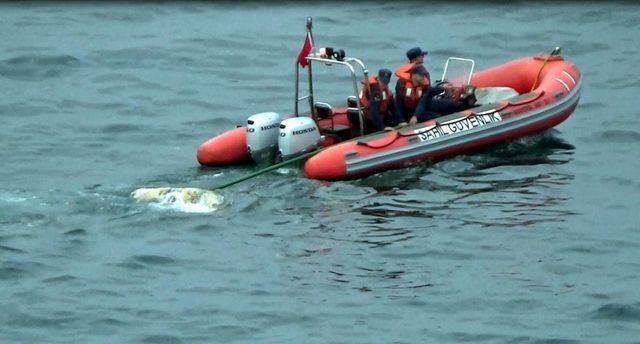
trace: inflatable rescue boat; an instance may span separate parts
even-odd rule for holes
[[[359,81],[368,78],[368,71],[360,59],[345,56],[344,51],[327,48],[318,49],[312,48],[303,57],[308,65],[309,94],[299,97],[300,65],[296,60],[295,112],[286,117],[274,112],[259,113],[248,118],[246,125],[225,132],[203,143],[198,149],[197,158],[202,165],[225,165],[251,161],[261,164],[269,164],[316,152],[304,165],[305,174],[310,178],[328,180],[351,179],[429,159],[434,159],[470,151],[495,143],[546,130],[562,122],[574,111],[580,98],[581,74],[576,66],[562,57],[558,47],[550,54],[522,58],[478,72],[474,72],[475,62],[468,59],[448,58],[442,79],[462,86],[473,85],[475,89],[476,105],[469,109],[425,122],[364,136],[366,123],[359,98]],[[312,66],[343,66],[351,73],[354,93],[347,97],[345,104],[337,107],[314,100]],[[309,103],[309,114],[299,114],[298,104],[303,101]],[[312,45],[311,20],[307,19],[307,39]],[[355,70],[361,70],[363,77],[359,79]]]

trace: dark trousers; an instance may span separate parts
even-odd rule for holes
[[[365,134],[368,134],[376,132],[382,130],[382,128],[377,128],[376,124],[372,121],[370,120],[368,116],[365,116]],[[398,125],[399,121],[395,119],[391,116],[388,115],[383,118],[384,126],[393,127]]]
[[[429,93],[424,93],[420,99],[416,107],[415,112],[418,122],[422,122],[453,113],[455,112],[465,110],[462,105],[448,99],[438,98]]]

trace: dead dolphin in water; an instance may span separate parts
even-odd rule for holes
[[[143,202],[149,202],[157,205],[161,207],[166,207],[188,212],[211,212],[216,210],[221,206],[224,201],[224,197],[214,191],[196,188],[183,188],[161,187],[155,188],[140,188],[133,191],[130,195],[133,199]]]

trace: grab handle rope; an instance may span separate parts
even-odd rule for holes
[[[539,80],[539,78],[543,69],[551,57],[560,55],[561,53],[561,48],[559,47],[555,47],[553,51],[546,57],[541,67],[540,68],[536,77],[530,91],[534,90]]]
[[[390,137],[390,139],[381,144],[377,145],[375,145],[370,142],[361,141],[357,141],[358,146],[359,145],[363,145],[367,147],[377,149],[386,147],[392,144],[400,137],[400,133],[398,131],[394,130],[392,131],[394,135]],[[371,141],[374,142],[379,141],[377,140],[375,141]]]

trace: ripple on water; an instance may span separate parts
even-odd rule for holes
[[[104,326],[111,327],[109,326],[118,327],[126,327],[130,325],[128,322],[118,319],[110,317],[106,317],[104,318],[100,318],[92,321],[92,324],[96,326]]]
[[[153,20],[156,16],[151,12],[147,10],[129,11],[106,11],[105,10],[98,12],[92,12],[88,15],[100,21],[112,21],[129,23],[140,23],[147,22]]]
[[[67,75],[81,65],[80,60],[70,55],[52,55],[30,54],[7,59],[0,62],[0,75],[13,80],[34,81],[40,81],[47,79],[59,77]]]
[[[582,109],[586,110],[599,111],[607,108],[607,104],[603,102],[591,101],[584,101],[579,104],[579,108]]]
[[[631,28],[635,28],[640,27],[640,18],[636,15],[634,15],[629,18],[625,18],[623,15],[621,18],[615,18],[618,20],[611,23],[612,28],[613,27],[620,27],[625,29],[625,31],[629,31]]]
[[[113,124],[105,126],[100,129],[101,132],[107,134],[115,134],[135,132],[143,130],[142,126],[125,123],[119,123],[117,124]]]
[[[213,112],[222,110],[219,104],[201,100],[194,100],[179,98],[175,98],[173,99],[166,99],[155,101],[154,100],[153,105],[161,107],[170,109],[179,107],[188,106]]]
[[[38,115],[55,113],[57,111],[55,108],[48,106],[41,106],[30,104],[23,102],[13,102],[15,103],[0,104],[0,116],[22,117],[29,116],[36,116]]]
[[[345,182],[334,182],[317,189],[315,195],[328,201],[337,199],[340,200],[353,201],[362,199],[375,194],[376,190],[370,187],[361,187]]]
[[[613,14],[609,11],[600,9],[596,10],[592,10],[581,12],[575,17],[581,24],[588,23],[611,22],[615,22]]]
[[[606,84],[606,87],[610,88],[613,90],[620,90],[637,89],[640,85],[640,80],[628,79],[617,79],[617,80],[610,81],[612,82]],[[620,62],[626,62],[627,60],[625,59]]]
[[[640,142],[640,132],[633,130],[606,130],[600,133],[600,138],[604,141],[614,143],[636,143]]]
[[[597,42],[591,42],[587,40],[572,40],[564,43],[567,48],[567,54],[576,55],[580,56],[590,54],[596,54],[602,51],[606,51],[611,49],[611,46],[609,44]]]
[[[361,214],[377,218],[379,220],[373,222],[376,223],[387,222],[385,221],[380,221],[380,219],[391,219],[404,216],[406,217],[421,218],[431,218],[434,216],[426,212],[423,207],[417,207],[395,202],[397,203],[382,203],[374,202],[374,203],[355,209],[360,211]],[[364,223],[369,223],[368,219],[364,218]]]
[[[597,319],[603,319],[615,321],[624,321],[640,323],[640,303],[625,304],[615,303],[610,303],[602,306],[597,309],[591,313],[591,317]]]
[[[58,276],[54,277],[48,278],[42,280],[43,283],[52,284],[63,284],[72,283],[78,280],[78,278],[72,275],[68,275],[66,274]]]
[[[183,125],[190,126],[200,127],[217,128],[223,128],[220,133],[235,127],[235,126],[239,124],[240,120],[234,120],[222,117],[215,118],[211,118],[202,120],[181,122]],[[216,108],[220,104],[215,104]],[[226,109],[226,106],[221,108]],[[244,122],[244,119],[241,121]]]
[[[75,237],[81,236],[85,236],[87,235],[87,231],[85,229],[79,228],[75,228],[64,233],[64,235]]]
[[[27,328],[39,329],[43,328],[58,329],[69,327],[83,319],[78,316],[51,316],[51,317],[40,315],[36,315],[20,312],[18,313],[14,313],[9,315],[5,323],[6,324],[12,326]]]
[[[407,241],[415,237],[414,230],[410,230],[402,227],[378,226],[370,226],[370,228],[363,228],[354,240],[355,242],[362,243],[369,245],[372,247],[382,247]]]
[[[274,47],[273,42],[268,42],[264,40],[255,41],[255,37],[240,37],[236,36],[213,36],[189,38],[190,39],[177,39],[172,42],[187,45],[189,48],[195,46],[201,49],[205,49],[211,54],[210,56],[215,59],[220,58],[228,58],[236,54],[229,54],[229,49],[224,48],[232,48],[236,51],[248,50],[254,53],[259,52],[268,53],[272,56],[274,52],[280,54],[281,48],[286,50],[287,46],[282,45]],[[233,64],[231,65],[240,68],[240,64]],[[241,58],[245,59],[246,55],[242,54]],[[294,39],[292,35],[289,39]],[[295,39],[300,38],[295,35]],[[209,48],[215,48],[213,50]]]
[[[110,50],[96,50],[92,52],[91,59],[101,65],[115,69],[126,68],[146,68],[157,67],[166,64],[178,63],[181,61],[176,61],[176,56],[173,51],[167,48],[156,46],[146,46],[142,47],[126,48]]]
[[[21,279],[30,275],[30,273],[25,269],[19,267],[11,266],[0,266],[0,280],[14,280]]]
[[[26,253],[26,251],[20,249],[5,245],[1,245],[0,243],[0,252],[5,251],[3,252],[16,253]]]
[[[183,342],[180,338],[175,336],[169,335],[160,334],[158,335],[153,335],[143,336],[140,340],[140,342],[144,343],[157,344],[178,344]]]
[[[134,261],[142,263],[146,265],[161,265],[159,266],[176,265],[176,260],[172,258],[164,256],[158,255],[138,255],[133,257]]]
[[[507,171],[500,173],[481,173],[474,175],[460,177],[435,171],[434,184],[429,177],[425,178],[423,190],[415,189],[402,192],[392,196],[375,196],[369,203],[355,209],[376,220],[371,223],[385,223],[392,219],[401,219],[405,221],[410,218],[421,219],[432,219],[426,223],[437,223],[442,220],[450,224],[457,223],[464,225],[476,224],[484,227],[499,226],[528,226],[543,222],[552,222],[565,221],[567,216],[576,214],[563,206],[566,198],[554,191],[570,181],[573,177],[560,174],[544,174],[515,178],[513,173],[509,174],[506,166]]]

